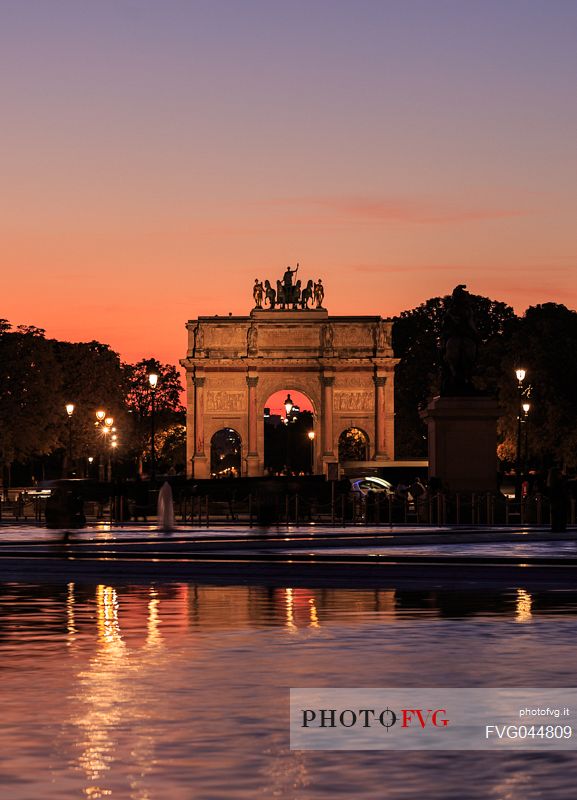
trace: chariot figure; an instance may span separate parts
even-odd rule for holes
[[[285,292],[285,302],[290,303],[292,298],[293,278],[297,273],[299,268],[298,262],[296,268],[292,271],[289,265],[284,273],[283,280],[283,284]]]
[[[295,285],[292,289],[292,293],[291,302],[293,309],[297,308],[300,301],[301,295],[301,281],[300,279],[296,281]]]
[[[324,288],[322,284],[322,280],[319,278],[317,283],[314,284],[314,298],[317,308],[322,308],[322,303],[324,299]]]

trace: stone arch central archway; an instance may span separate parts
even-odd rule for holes
[[[319,470],[315,457],[315,441],[316,437],[315,422],[316,417],[313,404],[307,394],[288,383],[286,387],[275,391],[265,400],[262,412],[262,424],[264,471],[265,475],[299,475],[316,474]]]

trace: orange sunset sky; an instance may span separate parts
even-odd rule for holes
[[[45,328],[49,337],[107,342],[128,361],[150,356],[174,364],[186,353],[185,321],[198,315],[250,312],[254,277],[275,279],[298,260],[302,277],[323,278],[328,313],[393,315],[465,282],[471,291],[508,302],[520,313],[530,304],[551,301],[577,306],[577,211],[576,4],[493,0],[482,2],[260,2],[126,0],[92,3],[38,2],[0,4],[3,112],[1,162],[2,318]]]

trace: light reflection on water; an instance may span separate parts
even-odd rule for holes
[[[2,677],[2,725],[0,729],[0,776],[6,800],[89,798],[183,799],[314,798],[482,798],[563,800],[573,795],[574,756],[437,753],[301,753],[288,750],[288,689],[292,686],[574,686],[577,621],[577,592],[530,593],[522,588],[500,593],[240,587],[215,587],[184,584],[70,585],[3,584],[0,596],[0,666]]]

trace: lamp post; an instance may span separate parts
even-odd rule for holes
[[[290,449],[290,430],[289,426],[292,420],[291,418],[294,406],[290,393],[287,393],[287,396],[283,404],[285,408],[286,415],[284,421],[286,428],[286,467],[287,475],[290,475],[290,462],[291,458]]]
[[[517,390],[518,394],[517,409],[517,439],[516,462],[516,496],[518,500],[521,496],[521,448],[522,414],[522,401],[524,388],[523,384],[526,374],[526,370],[522,368],[518,368],[514,371],[518,381]]]
[[[310,430],[307,435],[310,443],[310,472],[312,476],[314,473],[314,446],[315,432],[314,430]]]
[[[105,436],[105,440],[107,444],[111,443],[112,431],[116,429],[113,428],[114,419],[110,416],[105,418],[105,425],[103,429],[103,433]],[[110,484],[112,477],[111,450],[110,444],[107,449],[107,480]]]
[[[113,417],[107,415],[105,410],[100,409],[96,411],[95,415],[96,417],[96,425],[104,439],[106,444],[108,443],[108,437],[111,433],[114,421]],[[102,444],[99,449],[99,481],[103,481],[105,477],[105,468],[102,456]],[[107,480],[111,481],[111,467],[110,452],[108,452],[107,465]]]
[[[68,403],[65,407],[68,417],[68,449],[67,468],[68,476],[71,477],[72,475],[72,417],[76,406],[72,403]]]
[[[521,405],[524,413],[524,417],[523,421],[525,434],[524,439],[525,439],[524,446],[524,462],[525,472],[527,469],[529,460],[528,445],[528,417],[531,406],[530,402],[525,402]]]
[[[156,469],[155,435],[155,397],[159,374],[151,373],[148,376],[149,383],[151,391],[151,479],[153,483],[155,481]]]
[[[104,479],[104,466],[102,456],[102,447],[99,441],[98,456],[98,480],[102,482]],[[96,425],[100,433],[102,433],[102,427],[106,414],[105,410],[100,409],[95,412],[96,420],[95,426]]]

